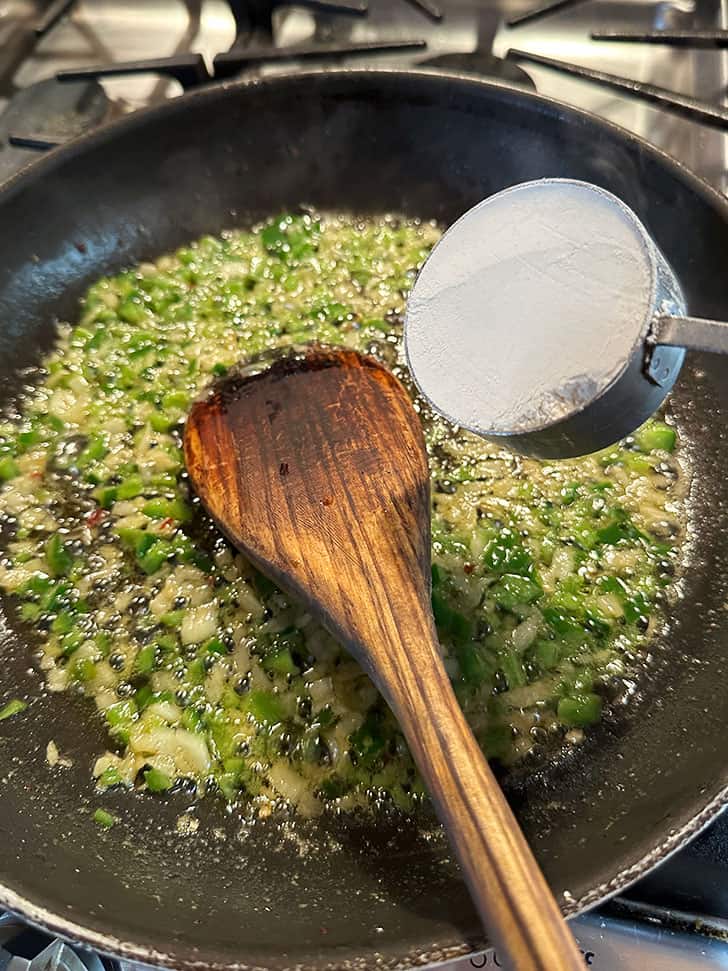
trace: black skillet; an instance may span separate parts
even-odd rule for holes
[[[167,251],[199,235],[254,221],[302,203],[361,212],[393,211],[450,222],[476,201],[511,184],[545,175],[593,181],[623,198],[639,215],[675,268],[695,314],[725,319],[728,314],[728,204],[674,161],[612,125],[525,91],[462,78],[413,73],[362,71],[304,75],[212,88],[135,115],[54,153],[0,190],[0,397],[8,401],[23,382],[21,371],[47,350],[56,318],[73,320],[83,288],[100,276]],[[174,821],[193,801],[185,796],[95,795],[90,777],[91,761],[106,743],[91,707],[66,695],[45,696],[31,660],[34,639],[8,606],[2,648],[1,701],[19,695],[33,699],[24,715],[0,724],[0,904],[41,925],[111,953],[177,968],[402,966],[442,960],[478,943],[478,923],[443,841],[426,821],[348,819],[282,827],[269,821],[247,832],[212,799],[199,806],[200,828],[194,836],[177,835]],[[725,449],[728,390],[724,360],[693,356],[672,396],[674,412],[691,447],[695,466],[694,525],[683,603],[672,611],[669,633],[653,645],[651,671],[627,710],[612,713],[572,759],[553,770],[507,781],[509,796],[564,911],[571,915],[629,884],[705,825],[726,801],[728,708],[726,531],[728,527],[728,460]],[[73,768],[48,770],[43,753],[50,738],[73,760]],[[102,804],[122,820],[111,831],[100,830],[88,811]]]

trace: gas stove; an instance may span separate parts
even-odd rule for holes
[[[296,7],[270,0],[6,0],[0,4],[0,182],[30,163],[40,152],[120,115],[180,95],[185,89],[239,74],[258,76],[310,67],[343,66],[419,66],[495,76],[590,110],[642,136],[686,164],[720,191],[728,191],[728,113],[722,101],[728,79],[726,0],[316,0],[300,0]],[[608,971],[619,968],[679,971],[728,967],[728,818],[721,818],[693,842],[615,900],[572,922],[588,967]],[[9,915],[0,915],[0,971],[133,971],[132,967],[48,938]],[[452,963],[451,971],[507,966],[490,952]],[[617,39],[592,39],[594,33],[628,35]],[[657,31],[671,33],[670,43],[648,35]]]

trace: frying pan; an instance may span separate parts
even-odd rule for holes
[[[251,222],[307,202],[323,210],[390,211],[450,222],[480,199],[513,183],[550,175],[587,180],[618,194],[637,213],[672,264],[695,314],[725,319],[728,314],[728,204],[673,160],[610,124],[528,92],[462,77],[423,73],[342,71],[301,75],[209,88],[119,122],[50,155],[0,190],[0,400],[9,402],[25,380],[21,374],[49,347],[55,319],[74,319],[83,288],[100,276],[167,251],[199,235]],[[191,795],[95,794],[89,772],[93,758],[107,743],[91,705],[68,695],[46,695],[31,660],[35,638],[6,604],[3,622],[1,700],[20,695],[32,699],[25,714],[0,724],[0,903],[37,924],[106,952],[180,969],[398,967],[444,960],[480,944],[478,923],[443,838],[432,819],[344,817],[310,823],[266,820],[246,830],[212,798],[195,807]],[[504,778],[509,799],[567,916],[627,886],[704,826],[724,805],[728,780],[727,588],[728,460],[725,449],[728,390],[723,360],[692,356],[672,396],[672,408],[691,450],[695,473],[692,527],[683,601],[671,611],[667,632],[652,644],[649,674],[624,710],[613,711],[566,762]],[[50,771],[43,756],[50,738],[74,764]],[[111,831],[100,830],[90,815],[101,804],[121,819]],[[197,834],[180,835],[174,821],[189,809],[201,820]]]

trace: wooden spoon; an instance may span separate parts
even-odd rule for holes
[[[224,534],[267,576],[302,602],[360,662],[394,711],[456,853],[490,939],[518,971],[583,971],[583,960],[499,787],[461,711],[443,666],[430,603],[430,515],[428,462],[420,423],[407,393],[394,376],[375,360],[345,349],[315,348],[283,359],[261,373],[228,378],[206,399],[195,404],[186,423],[184,447],[187,468],[198,495]]]

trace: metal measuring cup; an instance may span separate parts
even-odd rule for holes
[[[683,293],[673,271],[637,216],[617,197],[596,186],[575,180],[545,179],[514,186],[485,200],[463,215],[442,237],[421,269],[409,298],[405,320],[405,352],[416,384],[437,411],[452,422],[523,453],[540,458],[570,457],[602,449],[634,431],[660,406],[679,374],[687,348],[728,353],[728,323],[688,317]]]

